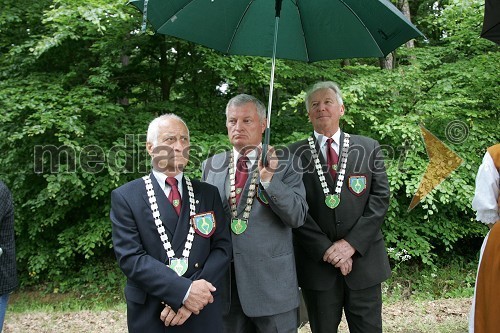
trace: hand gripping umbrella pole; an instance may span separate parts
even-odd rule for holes
[[[275,25],[273,46],[272,63],[270,79],[269,97],[267,109],[267,121],[266,128],[264,134],[264,140],[262,152],[262,162],[264,166],[268,166],[267,156],[267,152],[270,141],[270,127],[272,108],[274,77],[275,69],[276,55],[279,21],[282,3],[282,0],[276,0],[275,7],[276,14],[275,17]]]

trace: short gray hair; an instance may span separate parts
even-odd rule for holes
[[[228,103],[227,104],[225,112],[226,112],[226,118],[227,120],[229,108],[234,106],[238,107],[248,103],[252,103],[256,106],[258,115],[260,120],[262,121],[266,119],[266,108],[264,104],[254,96],[246,94],[239,94],[230,99]]]
[[[323,89],[330,89],[334,91],[336,95],[337,101],[340,105],[343,105],[343,102],[342,93],[340,89],[336,83],[332,81],[321,81],[316,83],[309,88],[306,93],[305,101],[306,107],[307,112],[309,112],[309,104],[311,96],[317,91]]]
[[[187,125],[184,120],[180,117],[174,114],[165,114],[158,117],[151,121],[148,127],[147,134],[147,142],[148,142],[152,143],[154,147],[157,145],[158,141],[159,127],[161,123],[167,120],[177,120],[183,123],[185,126],[188,132],[188,139],[189,137],[189,129]]]

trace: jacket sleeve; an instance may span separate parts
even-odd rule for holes
[[[308,214],[305,221],[304,225],[299,228],[293,229],[295,243],[296,241],[310,257],[321,262],[326,251],[333,243],[328,237],[321,229],[314,219]]]
[[[371,173],[371,179],[369,196],[364,208],[363,213],[354,226],[344,238],[349,244],[355,248],[360,255],[364,255],[374,241],[380,235],[385,216],[389,206],[390,190],[381,149],[377,141],[371,140],[373,143],[373,147],[370,151],[372,152],[369,157],[369,169]]]
[[[112,223],[112,237],[115,254],[117,258],[119,266],[128,279],[146,292],[158,298],[171,306],[176,310],[182,305],[182,301],[188,290],[192,281],[186,278],[179,276],[162,262],[146,252],[142,244],[142,240],[138,230],[137,223],[142,222],[137,220],[127,200],[122,192],[116,190],[111,193],[111,211],[110,216]]]
[[[304,185],[302,181],[302,176],[300,160],[294,155],[291,154],[286,157],[282,158],[274,175],[269,185],[265,190],[265,194],[274,213],[279,216],[282,222],[292,228],[297,228],[303,225],[307,215],[308,207],[306,199],[306,194]]]

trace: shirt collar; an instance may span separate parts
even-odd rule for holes
[[[154,176],[158,182],[161,188],[165,191],[166,186],[166,182],[167,176],[163,173],[154,169],[153,168],[152,172]],[[183,172],[178,173],[175,177],[177,180],[179,185],[183,183],[182,182]]]
[[[259,149],[261,145],[258,146],[258,147],[251,151],[246,154],[247,158],[248,157],[250,164],[250,168],[253,166],[257,158],[258,150]],[[239,152],[233,147],[234,163],[235,166],[236,164],[240,156]]]
[[[326,144],[326,140],[329,138],[321,134],[316,131],[314,131],[314,135],[315,135],[317,141],[319,141],[319,146],[322,147]],[[341,132],[340,127],[332,137],[331,137],[338,146],[340,146],[340,138]]]

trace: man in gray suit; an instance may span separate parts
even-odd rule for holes
[[[299,293],[296,275],[291,229],[299,227],[304,223],[308,209],[305,197],[305,189],[301,178],[299,159],[284,152],[269,152],[269,165],[264,168],[260,157],[262,135],[266,126],[265,106],[253,96],[242,94],[234,97],[228,102],[226,109],[226,123],[229,139],[233,146],[233,150],[215,155],[204,162],[202,179],[218,187],[226,214],[231,224],[233,247],[233,261],[221,291],[223,295],[224,329],[226,333],[243,332],[247,333],[256,332],[264,333],[273,332],[285,333],[297,331],[297,311],[299,304]]]

